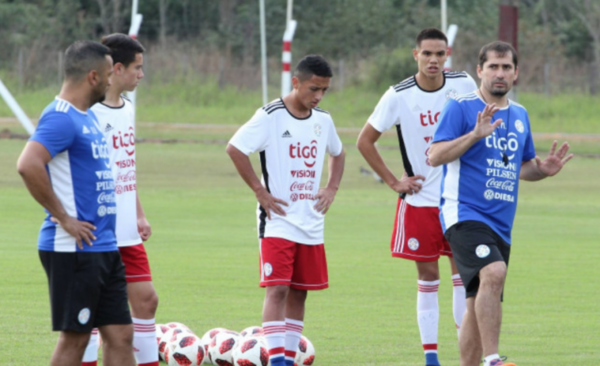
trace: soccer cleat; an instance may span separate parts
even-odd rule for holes
[[[512,363],[504,363],[502,359],[495,359],[497,360],[493,360],[490,362],[490,366],[516,366],[516,364]]]

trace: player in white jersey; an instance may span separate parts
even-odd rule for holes
[[[451,264],[454,299],[453,310],[456,327],[460,326],[465,307],[464,289],[453,260],[450,248],[442,233],[438,218],[439,212],[441,169],[431,167],[428,157],[429,147],[443,107],[447,100],[461,94],[476,90],[476,84],[466,72],[448,72],[443,70],[448,54],[447,38],[442,31],[429,27],[418,34],[413,55],[418,67],[417,74],[390,88],[382,97],[360,134],[357,145],[365,160],[392,190],[400,194],[391,242],[392,256],[415,261],[418,275],[417,311],[419,328],[427,365],[439,365],[437,354],[437,339],[439,314],[438,293],[440,278],[438,263],[440,255],[448,256]],[[397,132],[405,173],[399,180],[384,162],[375,145],[382,133],[395,126]]]
[[[106,341],[104,348],[104,366],[135,366],[132,348],[133,329],[127,302],[125,271],[116,245],[115,230],[115,203],[101,198],[114,195],[114,183],[110,171],[106,140],[99,130],[95,115],[88,108],[95,103],[103,100],[112,75],[112,60],[108,48],[96,42],[78,40],[66,50],[64,68],[65,76],[59,96],[44,111],[34,133],[17,162],[18,170],[31,194],[46,210],[47,215],[40,231],[39,254],[48,278],[53,329],[61,332],[50,362],[50,366],[79,366],[92,330],[96,326]]]
[[[266,288],[263,316],[263,326],[268,345],[271,366],[292,366],[303,328],[304,313],[307,290],[318,290],[328,288],[327,268],[323,241],[324,216],[333,201],[341,180],[344,166],[344,152],[331,117],[329,113],[317,107],[329,87],[332,74],[330,67],[321,56],[310,55],[303,58],[297,65],[292,79],[293,89],[290,94],[258,109],[253,117],[237,131],[230,141],[227,150],[241,177],[254,192],[258,201],[258,226],[260,245],[260,286]],[[255,174],[248,156],[252,152],[259,152],[262,171],[262,183]],[[319,188],[324,158],[329,153],[329,176],[326,187]]]
[[[501,303],[511,246],[511,232],[517,205],[518,180],[536,181],[557,174],[573,155],[567,155],[569,146],[566,142],[556,151],[556,140],[547,158],[543,161],[536,156],[527,111],[521,106],[508,99],[507,95],[518,75],[518,62],[516,50],[508,43],[497,41],[484,46],[480,51],[477,72],[481,82],[479,90],[451,101],[445,107],[430,150],[430,161],[433,166],[444,165],[440,219],[453,252],[458,268],[467,290],[467,311],[464,317],[460,337],[460,366],[478,366],[484,355],[484,366],[515,366],[515,363],[503,363],[498,352],[500,329],[502,316]]]
[[[151,227],[147,220],[138,195],[136,180],[136,162],[134,110],[131,102],[122,96],[122,92],[134,90],[143,76],[143,46],[136,40],[124,34],[112,34],[102,39],[102,43],[111,49],[114,63],[111,85],[103,102],[95,104],[92,108],[97,117],[102,131],[106,136],[115,186],[115,194],[105,200],[116,200],[117,211],[116,230],[117,243],[125,267],[128,295],[134,329],[134,354],[139,366],[158,366],[158,346],[156,341],[155,316],[158,303],[158,297],[153,286],[149,263],[143,242],[151,236]],[[97,362],[98,336],[93,333],[87,348],[82,366],[95,366]]]

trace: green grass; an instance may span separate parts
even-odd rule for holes
[[[237,175],[221,144],[149,144],[138,144],[138,176],[140,195],[154,232],[147,246],[160,303],[157,322],[181,321],[200,335],[210,328],[221,326],[237,330],[259,323],[264,292],[258,286],[258,258],[253,195]],[[500,352],[516,363],[524,365],[557,364],[574,366],[595,364],[600,357],[598,346],[599,261],[598,240],[600,213],[600,160],[581,157],[572,161],[559,176],[537,183],[523,183],[513,237],[514,245],[506,290]],[[326,242],[331,288],[309,294],[304,332],[314,343],[317,354],[316,365],[418,365],[424,363],[416,322],[416,272],[413,263],[389,257],[389,240],[393,223],[396,195],[386,187],[359,173],[359,166],[365,165],[357,151],[349,144],[346,172],[339,192],[327,219]],[[0,282],[1,364],[6,366],[47,364],[57,337],[50,330],[49,305],[46,280],[37,256],[36,240],[43,213],[26,191],[15,171],[15,162],[25,141],[0,140]],[[441,262],[439,353],[443,365],[458,365],[458,354],[451,308],[451,285],[447,260]],[[398,173],[401,168],[398,151],[383,148],[382,155]]]

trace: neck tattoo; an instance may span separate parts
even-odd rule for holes
[[[507,166],[509,162],[509,159],[506,153],[507,148],[508,144],[508,137],[510,122],[510,101],[507,100],[507,106],[508,112],[506,124],[506,128],[505,143],[504,147],[502,151],[502,160],[505,166]],[[478,89],[479,93],[482,99],[486,105],[488,104],[487,100],[485,98],[481,89]],[[494,121],[496,120],[492,120],[492,124]]]

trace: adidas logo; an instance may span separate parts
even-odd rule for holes
[[[283,133],[282,138],[291,138],[292,136],[288,130],[287,130]]]
[[[108,122],[105,128],[105,132],[108,132],[112,130],[113,128]]]
[[[422,110],[419,105],[415,105],[415,107],[411,110],[414,112],[418,112],[422,111]]]
[[[84,124],[83,129],[83,134],[89,134],[90,132],[90,131]]]

